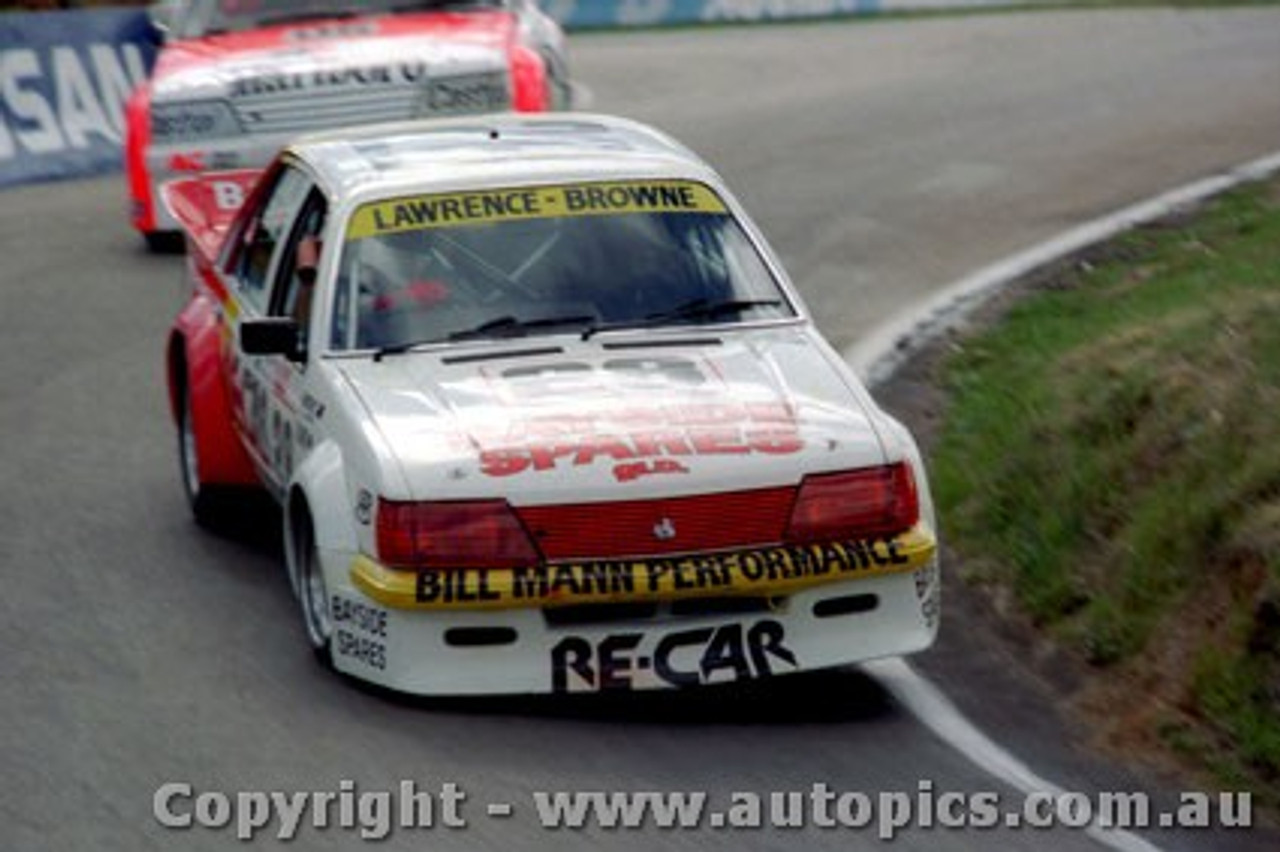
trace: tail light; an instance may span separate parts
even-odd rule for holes
[[[383,500],[378,505],[376,533],[379,558],[387,566],[401,568],[511,568],[532,565],[540,561],[540,553],[506,500],[453,501],[447,502],[416,501],[412,502]]]
[[[789,544],[894,535],[913,527],[919,519],[918,495],[910,465],[901,463],[838,473],[806,476],[801,482],[786,535]]]

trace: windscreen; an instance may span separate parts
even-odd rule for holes
[[[600,331],[617,328],[735,322],[795,316],[756,247],[720,198],[704,184],[686,181],[635,181],[534,187],[402,198],[364,205],[348,220],[335,291],[331,343],[333,349],[379,349],[481,337]]]

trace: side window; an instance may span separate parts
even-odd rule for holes
[[[318,189],[312,188],[306,198],[281,254],[281,260],[277,266],[268,313],[277,316],[290,316],[297,320],[304,333],[308,330],[311,313],[312,297],[316,282],[322,248],[320,238],[324,225],[327,209],[324,198]]]
[[[231,260],[231,273],[237,278],[242,298],[260,311],[266,310],[268,277],[281,252],[299,204],[310,187],[310,181],[303,173],[294,168],[287,166],[281,170],[274,186],[270,188],[263,204],[240,236],[242,244]]]

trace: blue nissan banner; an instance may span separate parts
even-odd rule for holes
[[[587,29],[644,26],[661,26],[724,22],[753,22],[874,13],[881,8],[883,0],[540,0],[541,7],[568,29]]]
[[[124,122],[124,105],[132,89],[145,79],[155,55],[147,14],[141,10],[103,9],[57,12],[0,14],[0,186],[120,170]]]

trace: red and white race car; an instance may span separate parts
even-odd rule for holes
[[[175,244],[177,226],[159,202],[157,188],[176,177],[213,170],[261,168],[290,138],[304,132],[372,122],[509,110],[528,111],[568,108],[572,95],[562,31],[532,0],[361,0],[170,0],[157,6],[152,18],[165,38],[149,81],[135,92],[126,106],[125,165],[132,223],[153,248]],[[224,199],[232,207],[241,199]]]
[[[353,129],[296,141],[275,160],[234,218],[214,201],[222,176],[210,175],[166,186],[166,199],[189,232],[193,297],[176,321],[166,354],[186,492],[198,519],[211,520],[238,486],[264,487],[283,503],[288,568],[313,649],[342,672],[410,693],[529,693],[687,686],[750,679],[917,651],[931,645],[938,625],[940,588],[934,515],[924,470],[910,433],[880,409],[811,322],[772,250],[715,173],[687,149],[642,124],[601,116],[505,115]]]

